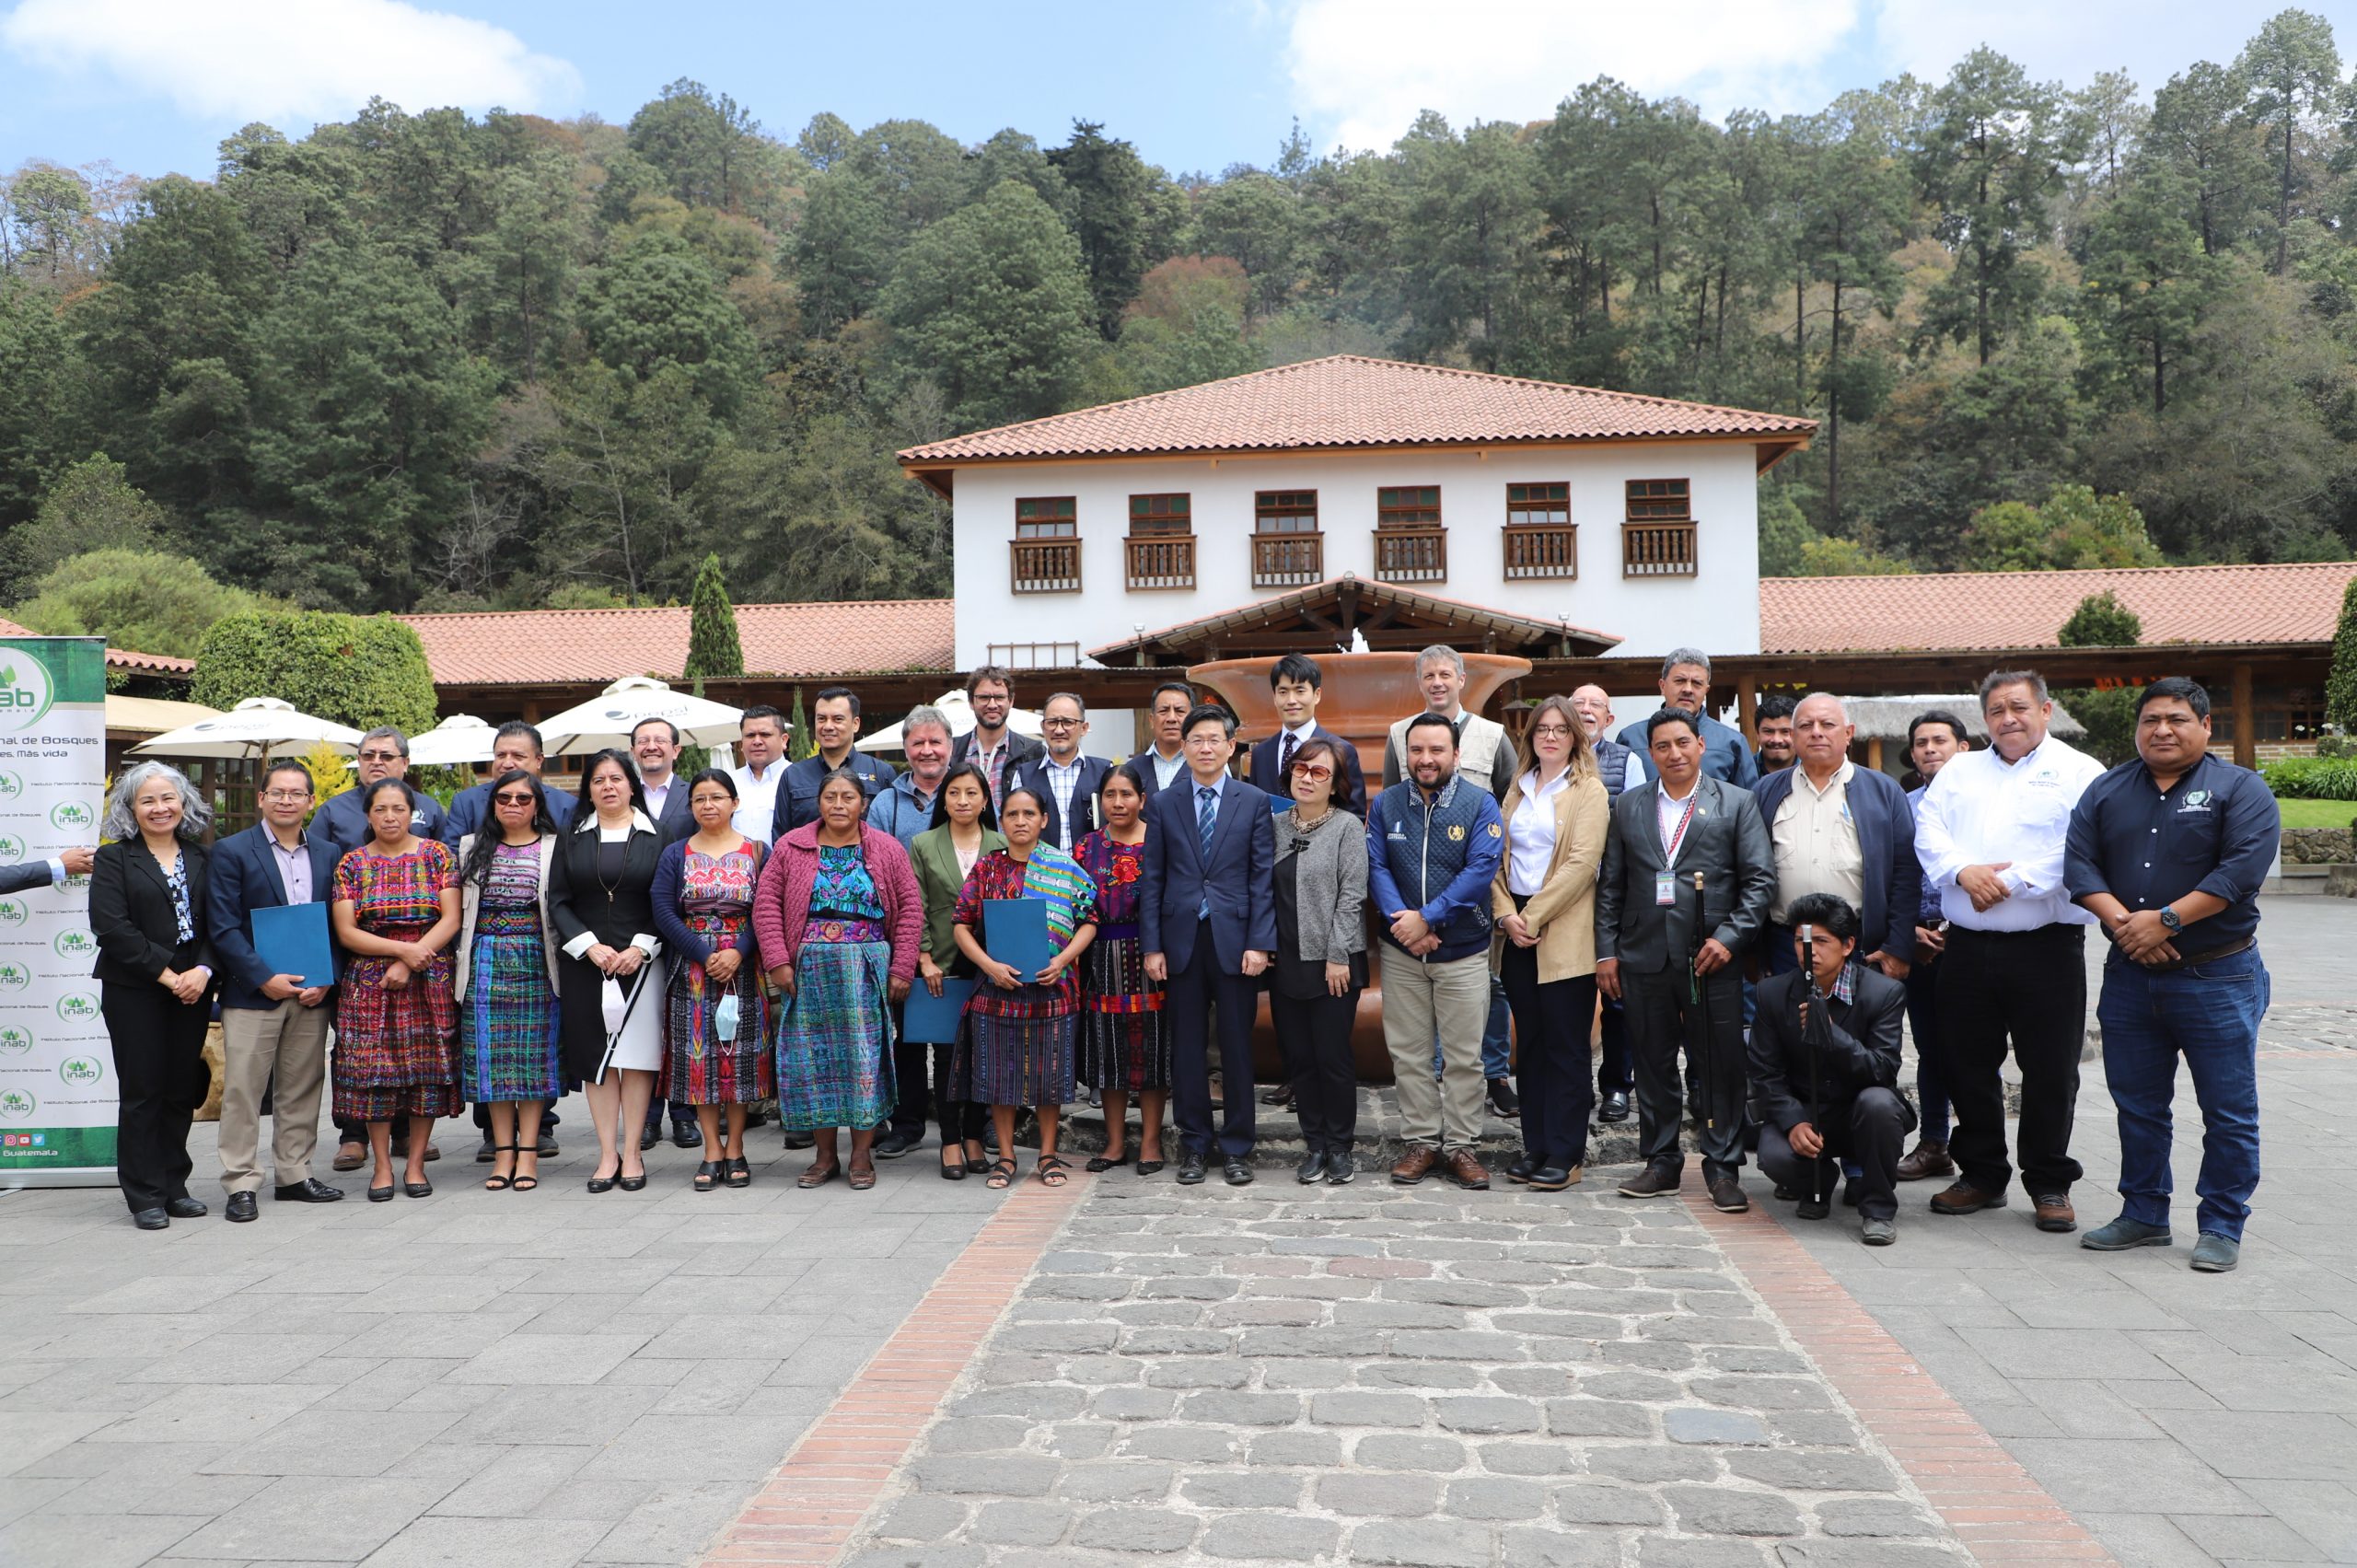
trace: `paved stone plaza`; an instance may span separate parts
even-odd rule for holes
[[[692,1156],[664,1147],[647,1193],[584,1193],[588,1151],[572,1137],[537,1195],[482,1193],[467,1127],[447,1128],[431,1201],[263,1207],[255,1225],[185,1221],[159,1237],[133,1232],[111,1190],[0,1195],[0,1282],[10,1355],[0,1363],[0,1564],[291,1563],[1098,1562],[1125,1559],[1691,1565],[2064,1561],[2149,1565],[2357,1562],[2357,1226],[2340,1200],[2340,1145],[2357,1132],[2356,903],[2271,900],[2265,939],[2277,989],[2261,1064],[2267,1167],[2240,1273],[2211,1279],[2186,1271],[2186,1245],[2104,1258],[2033,1229],[2024,1209],[1940,1221],[1908,1190],[1895,1249],[1858,1248],[1853,1214],[1801,1225],[1750,1175],[1751,1217],[1612,1198],[1607,1171],[1568,1194],[1299,1188],[1275,1170],[1244,1191],[1110,1174],[1058,1195],[940,1182],[926,1154],[888,1165],[875,1192],[796,1192],[772,1132],[755,1134],[756,1186],[700,1196],[685,1189]],[[2081,1100],[2082,1224],[2110,1217],[2110,1104],[2092,1069]],[[2199,1133],[2180,1126],[2179,1189],[2189,1195]]]

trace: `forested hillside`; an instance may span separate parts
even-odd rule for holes
[[[131,558],[68,559],[96,548],[189,556],[233,590],[343,609],[679,600],[710,550],[742,600],[946,593],[946,509],[898,472],[892,450],[957,431],[1344,350],[1810,414],[1827,422],[1814,450],[1777,470],[1762,494],[1765,555],[1771,572],[2340,558],[2357,551],[2357,99],[2323,20],[2286,10],[2229,63],[2192,63],[2166,83],[2043,83],[1984,49],[1936,84],[1901,78],[1805,116],[1702,115],[1607,80],[1572,87],[1550,121],[1453,126],[1428,115],[1389,149],[1317,152],[1296,135],[1263,166],[1173,174],[1109,125],[1012,128],[970,147],[912,118],[857,129],[820,112],[794,133],[756,116],[799,112],[785,87],[675,82],[622,124],[372,105],[298,140],[258,123],[225,142],[211,181],[28,164],[0,182],[0,604],[82,591]]]

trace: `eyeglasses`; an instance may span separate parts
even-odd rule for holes
[[[1297,761],[1293,765],[1292,772],[1295,776],[1306,778],[1315,782],[1329,780],[1333,775],[1332,768],[1325,764],[1310,761]]]
[[[1571,734],[1570,728],[1562,724],[1535,726],[1531,732],[1536,738],[1568,738]]]
[[[275,803],[297,803],[309,799],[312,792],[308,790],[273,789],[265,793],[263,799]]]
[[[405,754],[398,751],[387,750],[365,750],[358,753],[358,760],[373,761],[398,761],[403,760]]]
[[[535,804],[533,796],[528,793],[503,793],[494,796],[495,803],[500,805],[514,806],[530,806]]]
[[[1046,729],[1066,729],[1074,727],[1084,721],[1075,719],[1051,717],[1042,720],[1042,727]]]

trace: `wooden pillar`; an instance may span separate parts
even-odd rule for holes
[[[1884,740],[1880,736],[1870,737],[1866,743],[1868,766],[1872,772],[1884,772]]]
[[[1756,750],[1758,747],[1757,720],[1758,698],[1758,684],[1756,676],[1745,675],[1737,679],[1737,701],[1739,726],[1747,745]]]
[[[2232,672],[2232,700],[2235,716],[2234,761],[2244,768],[2256,767],[2256,715],[2254,710],[2252,668],[2247,662],[2235,664]]]

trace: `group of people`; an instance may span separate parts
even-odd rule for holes
[[[1664,659],[1659,710],[1609,737],[1609,698],[1596,686],[1535,703],[1518,738],[1463,706],[1464,660],[1438,645],[1418,656],[1419,710],[1392,725],[1372,795],[1354,747],[1317,722],[1323,676],[1313,657],[1288,655],[1270,673],[1280,724],[1237,772],[1235,715],[1175,681],[1151,695],[1152,746],[1119,764],[1086,754],[1083,700],[1049,696],[1038,741],[1012,731],[1013,675],[988,666],[969,677],[970,732],[923,706],[902,721],[906,772],[857,752],[859,697],[830,687],[812,710],[817,754],[789,764],[775,709],[743,712],[740,766],[678,777],[679,732],[658,718],[586,762],[579,800],[543,783],[541,738],[523,723],[498,731],[491,777],[443,807],[406,782],[407,743],[390,729],[363,738],[356,787],[318,806],[299,763],[266,769],[257,825],[205,849],[206,806],[175,770],[141,762],[114,789],[92,872],[92,921],[122,1093],[121,1185],[142,1228],[207,1212],[188,1191],[190,1118],[205,1095],[202,1035],[217,995],[227,1050],[219,1135],[230,1220],[256,1217],[262,1096],[272,1097],[275,1197],[329,1202],[343,1193],[310,1175],[320,1094],[331,1091],[342,1169],[368,1164],[370,1200],[429,1196],[433,1124],[475,1106],[493,1191],[534,1190],[562,1096],[579,1088],[600,1150],[588,1190],[638,1191],[667,1106],[703,1191],[749,1184],[746,1128],[771,1101],[790,1144],[814,1151],[797,1184],[873,1187],[877,1165],[938,1135],[941,1177],[1015,1182],[1018,1115],[1037,1118],[1036,1180],[1063,1185],[1058,1112],[1085,1086],[1105,1108],[1109,1146],[1086,1167],[1249,1183],[1256,1134],[1251,1031],[1265,989],[1303,1143],[1297,1179],[1346,1184],[1358,1174],[1353,1028],[1375,978],[1406,1143],[1390,1179],[1490,1185],[1477,1147],[1485,1109],[1519,1118],[1523,1150],[1503,1174],[1540,1191],[1580,1180],[1591,1121],[1636,1117],[1642,1165],[1619,1191],[1641,1199],[1678,1191],[1689,1112],[1712,1202],[1740,1211],[1747,1146],[1805,1217],[1827,1215],[1837,1179],[1870,1245],[1892,1240],[1899,1180],[1955,1173],[1934,1213],[2003,1207],[2011,1179],[2000,1068],[2010,1048],[2023,1074],[2020,1172],[2041,1228],[2068,1231],[2086,927],[2111,939],[2101,1014],[2123,1140],[2125,1211],[2087,1246],[2165,1243],[2173,1063],[2187,1057],[2208,1125],[2196,1267],[2231,1267],[2258,1167],[2253,1046],[2266,995],[2254,899],[2274,853],[2274,804],[2257,776],[2208,755],[2208,697],[2186,679],[2158,680],[2140,699],[2137,761],[2107,772],[2050,734],[2051,703],[2035,673],[1996,672],[1981,684],[1985,750],[1952,713],[1926,712],[1910,729],[1915,791],[1848,759],[1854,734],[1838,697],[1813,692],[1761,726],[1761,751],[1706,713],[1710,661],[1690,648]],[[252,937],[257,909],[328,903],[333,977],[273,973]],[[1902,1017],[1912,1021],[1920,1063],[1913,1100],[1898,1086]]]

